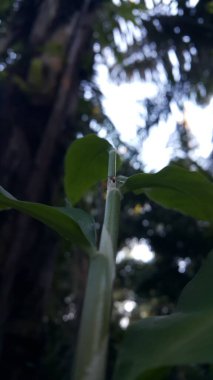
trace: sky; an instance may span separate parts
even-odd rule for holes
[[[144,112],[141,102],[142,99],[155,97],[157,93],[157,89],[155,84],[150,82],[135,81],[127,83],[117,84],[110,80],[107,67],[103,65],[98,65],[96,80],[103,94],[103,106],[106,113],[113,123],[120,135],[121,140],[135,147],[139,150],[141,159],[145,166],[144,169],[147,172],[160,170],[167,165],[171,157],[177,153],[177,149],[171,141],[171,136],[175,133],[176,123],[185,120],[187,121],[187,126],[194,138],[197,147],[191,155],[194,160],[202,160],[208,158],[213,148],[212,140],[213,128],[213,97],[207,107],[199,107],[194,103],[190,101],[185,101],[185,107],[184,114],[180,111],[174,103],[171,105],[172,111],[167,121],[162,121],[156,127],[152,127],[148,139],[144,142],[142,147],[137,136],[137,128],[143,124],[143,120],[140,114]]]

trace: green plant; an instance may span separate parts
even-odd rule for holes
[[[111,304],[111,297],[115,272],[115,257],[117,241],[121,195],[133,190],[136,194],[144,193],[151,199],[163,206],[180,211],[201,220],[213,221],[213,184],[201,172],[190,172],[182,168],[172,165],[167,167],[155,174],[138,174],[128,178],[117,176],[116,169],[116,163],[120,164],[119,159],[109,143],[105,140],[93,135],[89,135],[84,138],[75,141],[68,150],[65,162],[65,179],[66,207],[53,207],[42,204],[19,201],[5,190],[0,187],[0,210],[14,208],[31,216],[41,221],[56,231],[64,238],[83,247],[90,260],[89,271],[73,375],[75,380],[103,380],[105,376],[106,357],[108,340]],[[169,316],[144,319],[129,327],[121,347],[114,374],[114,380],[129,380],[150,379],[155,376],[156,369],[161,368],[157,376],[164,373],[167,366],[184,364],[213,362],[213,308],[212,295],[213,253],[210,253],[206,261],[196,276],[184,289],[181,295],[175,312]],[[73,207],[81,198],[89,188],[108,176],[105,212],[99,246],[96,243],[96,233],[93,218],[81,209]]]

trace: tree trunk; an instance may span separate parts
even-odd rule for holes
[[[29,3],[24,1],[17,12],[11,19],[7,32],[0,45],[0,49],[3,58],[9,46],[13,50],[13,44],[21,42],[23,46],[20,59],[5,69],[6,77],[0,80],[1,99],[0,110],[1,135],[0,142],[0,169],[1,185],[18,197],[33,201],[44,201],[50,204],[56,203],[60,199],[61,191],[60,185],[63,168],[64,153],[70,142],[76,138],[77,131],[74,126],[70,127],[76,111],[79,85],[81,77],[82,52],[88,50],[95,10],[90,8],[90,1],[80,1],[76,4],[69,4],[69,1],[50,0],[39,1],[35,0]],[[3,213],[1,219],[1,237],[0,307],[0,350],[1,356],[0,377],[10,380],[25,379],[42,379],[41,362],[45,345],[45,336],[43,319],[46,311],[55,265],[55,261],[60,242],[57,236],[39,223],[15,212]],[[60,49],[60,53],[51,53],[51,47]],[[69,130],[66,124],[69,113]]]

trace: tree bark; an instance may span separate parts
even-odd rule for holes
[[[45,81],[39,92],[26,92],[12,80],[8,79],[4,82],[0,82],[0,86],[6,89],[3,100],[4,106],[0,107],[1,137],[0,168],[1,184],[15,195],[33,201],[44,201],[52,203],[60,197],[60,183],[63,170],[63,162],[65,150],[68,144],[63,144],[64,136],[68,134],[70,138],[70,142],[75,139],[76,133],[75,129],[67,131],[67,118],[69,112],[69,125],[76,112],[78,93],[81,76],[80,70],[82,59],[82,52],[87,51],[91,35],[94,13],[90,9],[90,1],[85,0],[70,8],[69,21],[65,20],[63,24],[56,18],[62,4],[57,0],[51,1],[44,0],[37,9],[37,13],[31,26],[29,36],[24,42],[26,51],[30,52],[29,57],[21,59],[19,64],[11,69],[12,79],[20,77],[19,83],[28,83],[29,71],[33,60],[39,56],[41,49],[40,43],[47,44],[52,31],[58,24],[61,29],[66,28],[66,35],[64,39],[64,54],[57,73],[52,75],[55,81],[52,87],[54,91],[50,94],[44,95]],[[10,380],[25,379],[42,379],[41,365],[45,344],[44,324],[43,320],[47,307],[55,265],[55,260],[59,247],[60,241],[52,232],[40,224],[14,212],[12,212],[1,219],[2,228],[0,233],[1,243],[0,302],[0,344],[1,356],[0,377]],[[9,44],[13,37],[7,37],[5,41]],[[8,36],[12,36],[12,31],[8,29]],[[52,71],[51,64],[48,69]]]

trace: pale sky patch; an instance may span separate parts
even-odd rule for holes
[[[141,102],[147,98],[152,99],[158,94],[158,89],[154,83],[137,80],[126,83],[117,84],[110,80],[107,67],[100,64],[97,68],[97,73],[96,80],[104,96],[103,101],[103,106],[107,115],[111,120],[119,134],[122,141],[137,148],[139,152],[139,156],[143,162],[145,171],[158,171],[168,164],[171,158],[176,156],[176,148],[170,141],[171,136],[175,131],[176,127],[176,123],[180,123],[185,119],[187,127],[194,138],[197,147],[191,152],[190,157],[195,160],[204,159],[208,158],[213,148],[212,140],[213,128],[213,97],[208,105],[204,107],[198,106],[191,101],[184,102],[184,111],[179,110],[177,106],[173,101],[171,104],[171,113],[166,121],[161,120],[158,124],[150,129],[149,137],[142,144],[139,140],[137,133],[138,128],[145,124],[142,115],[145,110]]]

